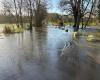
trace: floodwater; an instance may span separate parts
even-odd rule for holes
[[[70,32],[66,32],[63,30],[59,30],[61,29],[50,27],[46,27],[48,28],[35,28],[33,29],[33,33],[28,32],[30,31],[25,31],[25,32],[20,34],[6,35],[2,35],[0,39],[0,80],[100,80],[100,64],[98,63],[97,63],[89,57],[85,53],[81,52],[81,49],[80,49],[73,44],[70,44],[73,46],[63,51],[64,52],[62,55],[62,50],[66,43],[68,44],[70,42],[71,38],[71,30],[68,31]]]

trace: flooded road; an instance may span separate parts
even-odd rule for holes
[[[0,80],[100,80],[100,64],[97,63],[87,56],[84,51],[80,49],[74,44],[73,43],[71,48],[65,50],[63,56],[62,54],[62,50],[66,42],[69,42],[71,38],[71,32],[66,32],[57,28],[50,27],[48,28],[35,28],[34,27],[32,35],[30,32],[26,31],[22,34],[6,35],[1,39],[0,40]]]

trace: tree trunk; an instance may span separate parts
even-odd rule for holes
[[[33,18],[32,9],[30,9],[30,23],[29,21],[30,25],[30,31],[32,31],[32,23],[33,19],[31,18]],[[31,7],[30,6],[30,8],[31,8]]]
[[[32,24],[33,18],[32,20],[33,16],[32,7],[32,2],[33,1],[29,0],[29,4],[30,8],[29,12],[30,16],[29,15],[30,19],[30,23],[29,21],[30,25],[30,32],[32,32]]]
[[[16,24],[19,29],[19,20],[18,22],[19,18],[17,11],[16,0],[13,0],[14,2],[15,11],[16,15]]]

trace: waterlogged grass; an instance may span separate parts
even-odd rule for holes
[[[16,27],[12,26],[14,27],[5,26],[4,30],[3,28],[3,33],[20,33],[24,31],[24,29],[20,27]]]
[[[88,22],[87,26],[97,26],[97,23],[95,22]],[[72,22],[67,22],[63,24],[66,26],[69,25],[74,25],[74,23]],[[83,22],[84,26],[86,23],[87,22]],[[82,26],[82,23],[80,23],[80,26]]]
[[[20,33],[24,31],[24,27],[23,29],[20,25],[18,28],[16,24],[0,24],[0,32],[7,33]]]
[[[69,25],[74,25],[74,23],[72,22],[67,22],[63,24],[66,26]]]
[[[88,34],[86,37],[87,41],[100,41],[100,33],[99,32],[94,34],[92,33]]]

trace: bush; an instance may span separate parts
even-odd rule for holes
[[[10,34],[15,33],[19,33],[23,32],[23,28],[19,27],[20,28],[16,27],[12,26],[13,27],[9,26],[11,27],[7,26],[5,26],[3,30],[3,33]]]
[[[12,29],[8,26],[5,26],[5,28],[3,30],[4,33],[13,33]]]

